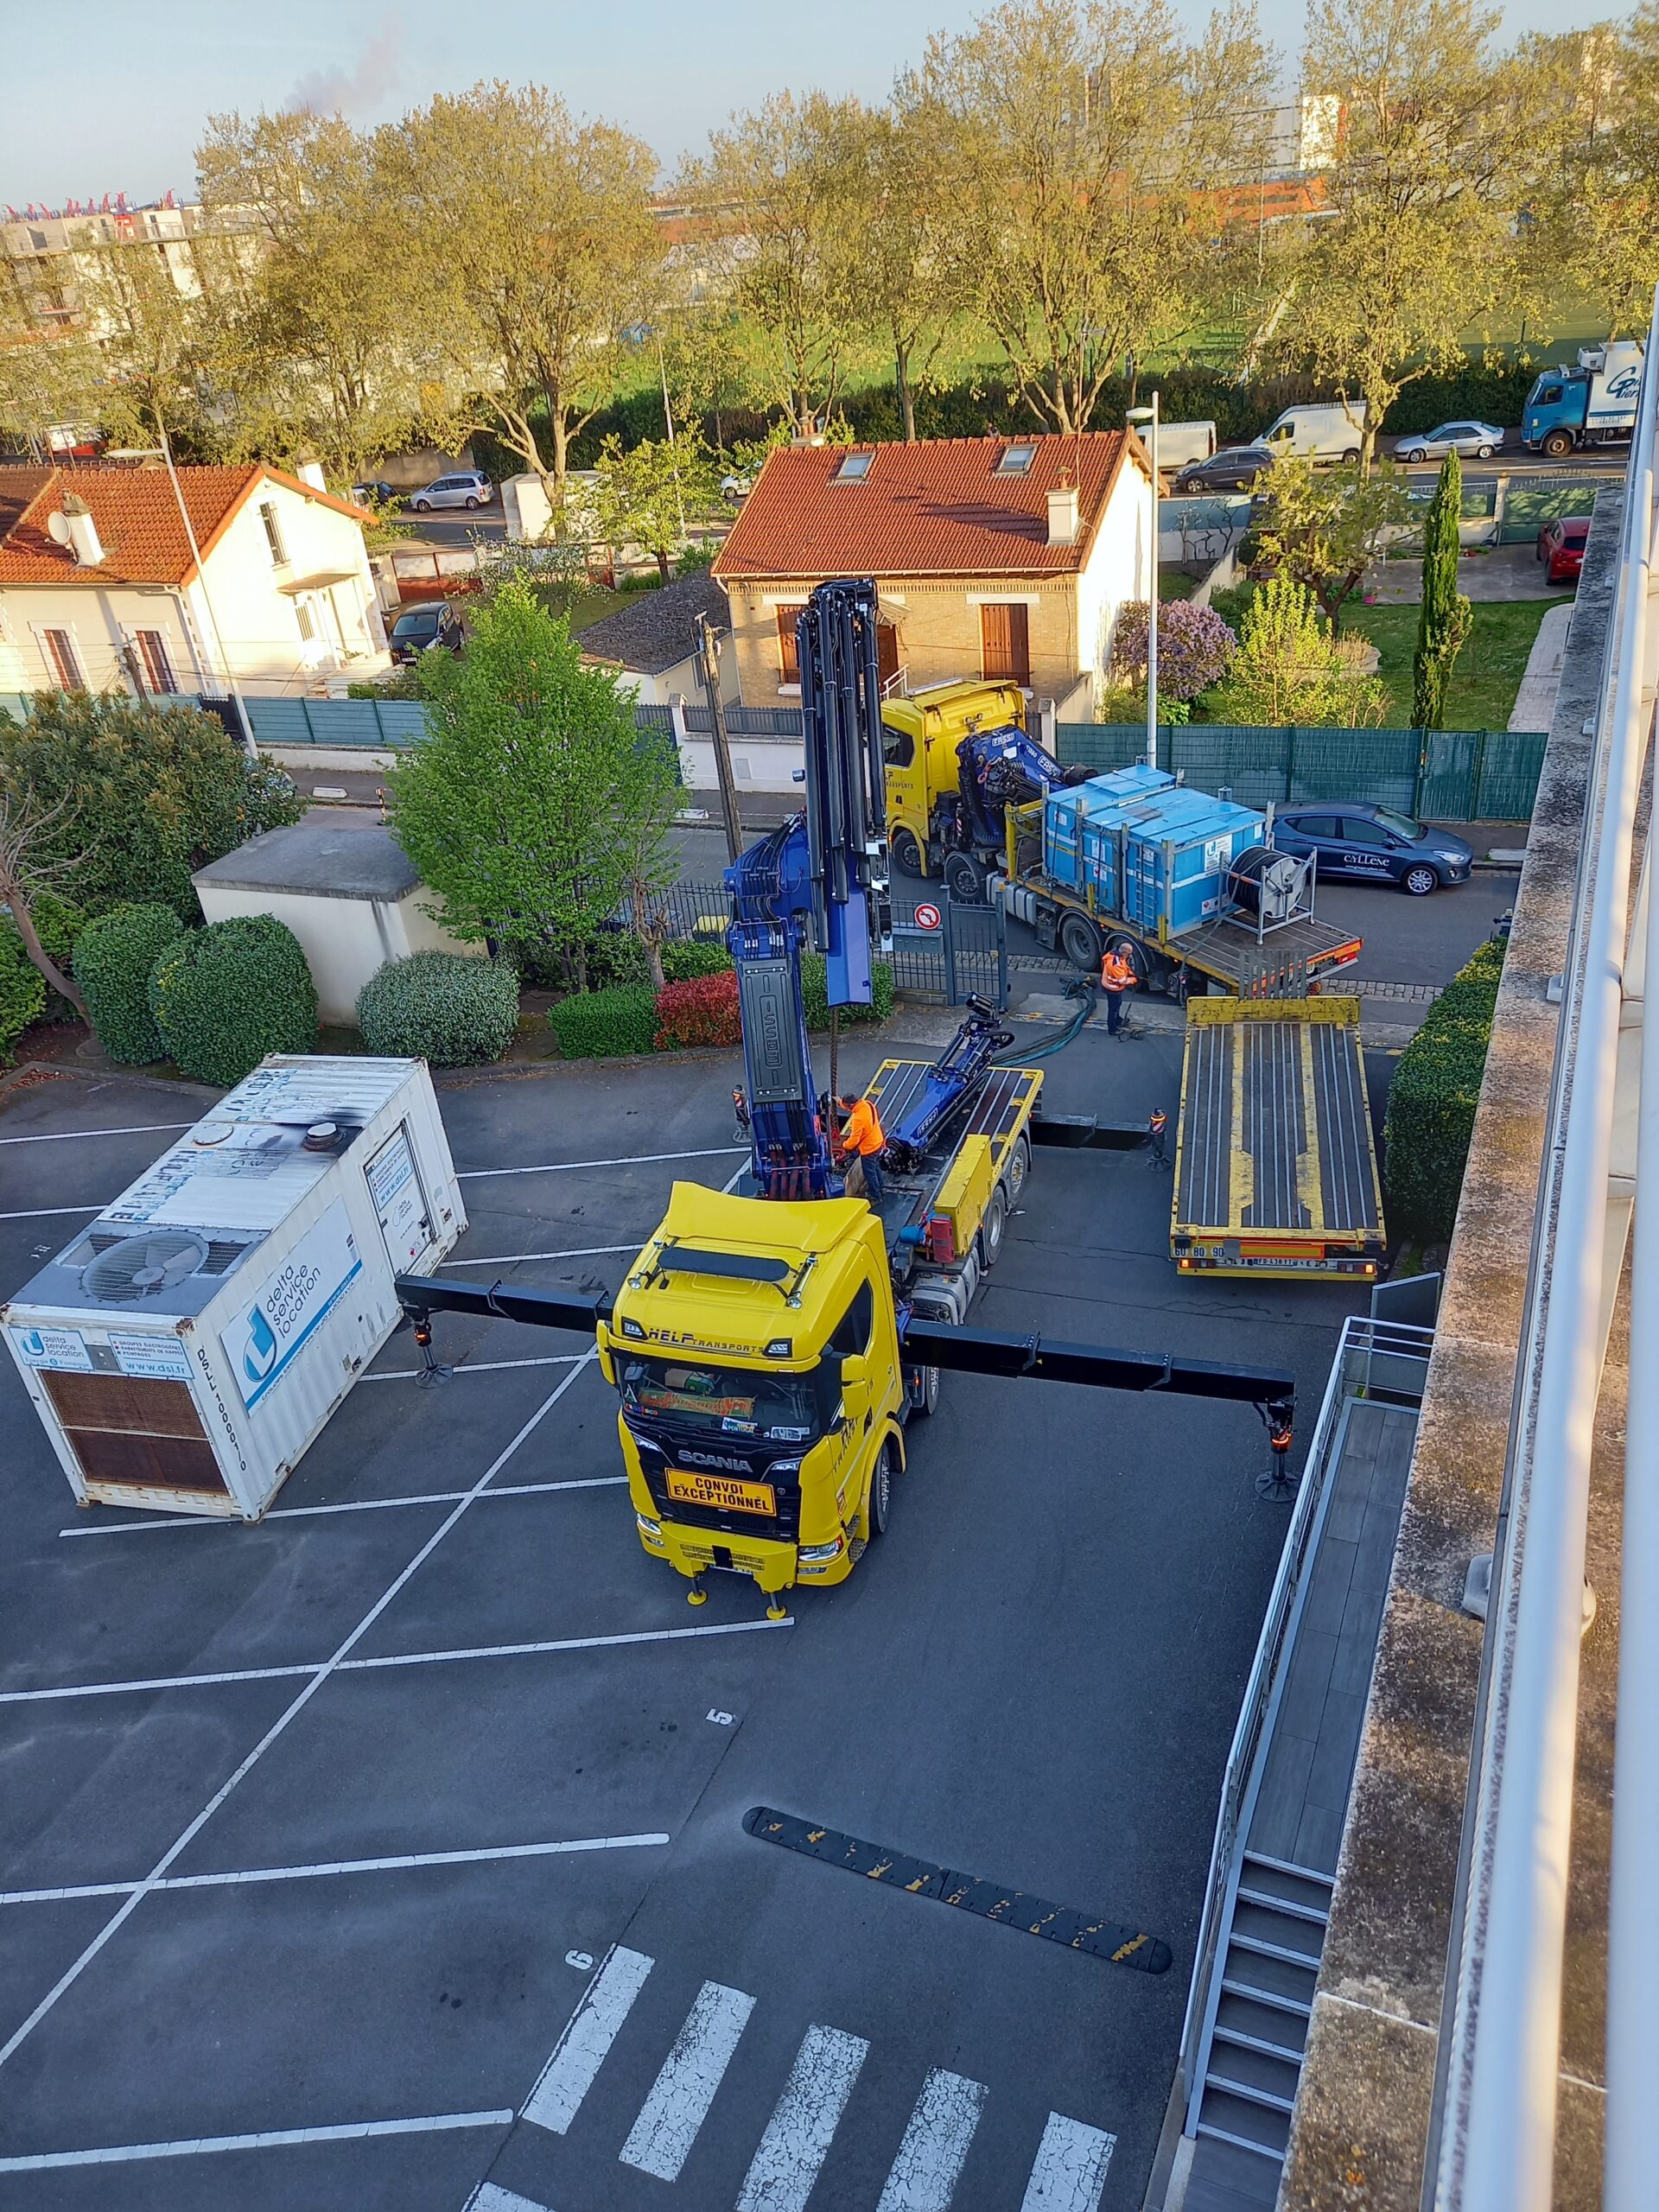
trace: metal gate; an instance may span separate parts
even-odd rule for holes
[[[1007,916],[1003,907],[960,904],[942,895],[937,901],[918,901],[916,912],[939,916],[937,925],[918,926],[913,919],[894,919],[893,958],[895,988],[903,994],[950,1005],[961,1004],[970,995],[985,998],[1000,1011],[1007,1006]]]

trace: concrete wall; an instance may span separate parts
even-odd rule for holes
[[[364,986],[385,963],[417,950],[439,950],[482,957],[486,948],[461,944],[423,911],[433,893],[418,884],[396,899],[333,898],[322,893],[276,892],[254,887],[200,882],[196,887],[208,923],[238,916],[269,914],[290,928],[304,950],[317,989],[322,1021],[356,1027],[356,999]]]
[[[350,518],[275,482],[254,491],[205,557],[206,576],[182,588],[100,582],[92,569],[60,585],[0,587],[0,690],[54,689],[58,681],[39,636],[47,628],[69,631],[88,690],[130,693],[134,689],[120,651],[139,628],[162,632],[176,688],[183,693],[223,692],[225,664],[248,691],[277,694],[306,690],[332,672],[371,677],[391,666],[361,527]],[[282,589],[318,572],[342,572],[347,580],[302,595],[312,616],[314,638],[302,639],[295,593]],[[287,562],[274,565],[259,511],[267,501],[274,507]]]

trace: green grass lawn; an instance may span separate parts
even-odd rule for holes
[[[1446,722],[1447,728],[1506,729],[1536,632],[1546,608],[1556,600],[1475,602],[1471,635],[1459,658],[1448,693]],[[1413,686],[1413,664],[1421,610],[1416,605],[1351,606],[1344,613],[1344,632],[1364,636],[1380,650],[1379,674],[1390,693],[1389,727],[1410,726]]]

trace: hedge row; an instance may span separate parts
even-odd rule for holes
[[[366,1050],[391,1057],[423,1058],[438,1067],[497,1061],[515,1035],[518,1016],[519,974],[512,963],[428,950],[385,963],[364,987],[355,1003],[359,1029]]]
[[[1503,964],[1503,946],[1496,941],[1482,947],[1441,994],[1402,1057],[1390,1086],[1385,1122],[1384,1184],[1391,1227],[1426,1240],[1444,1241],[1452,1233],[1480,1092]]]
[[[661,994],[639,985],[571,995],[550,1008],[548,1020],[565,1058],[613,1057],[702,1045],[734,1045],[740,1041],[736,982],[730,958],[721,947],[665,947],[664,969],[671,977]],[[842,1026],[883,1021],[893,1010],[894,989],[891,964],[878,962],[874,969],[872,1004],[839,1009]],[[817,1031],[829,1027],[830,1014],[823,957],[808,953],[801,962],[808,1027]],[[668,954],[696,951],[701,975],[671,976]]]

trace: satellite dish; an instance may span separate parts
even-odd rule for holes
[[[48,533],[54,542],[61,546],[68,546],[71,543],[71,532],[67,518],[61,512],[54,512],[48,518],[47,526]]]

